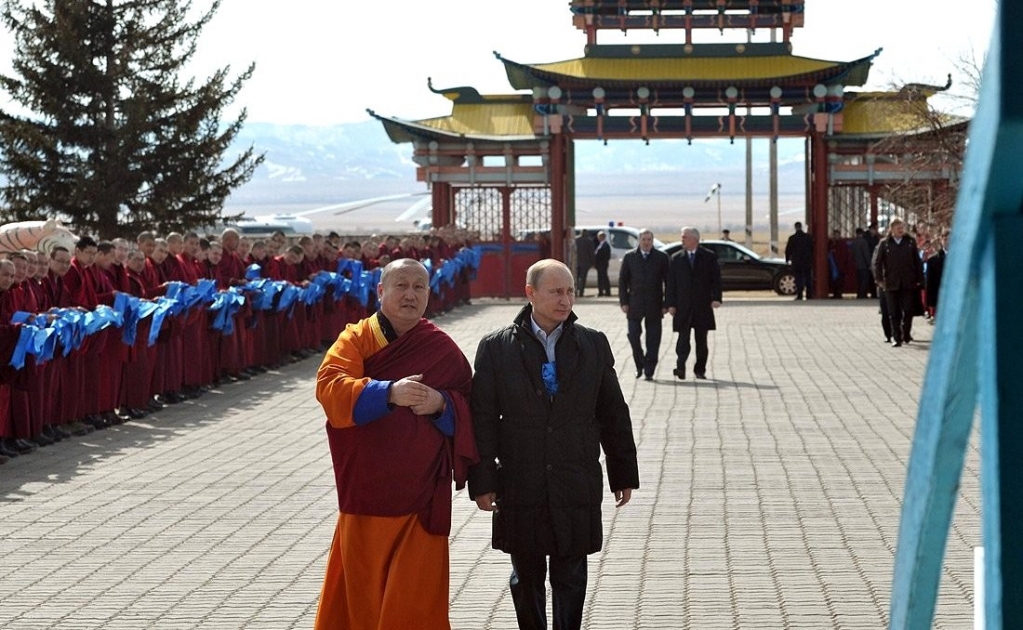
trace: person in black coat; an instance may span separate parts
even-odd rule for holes
[[[890,222],[889,235],[878,246],[874,258],[874,273],[879,289],[883,289],[890,320],[893,347],[899,347],[905,342],[911,341],[912,318],[920,302],[920,291],[923,287],[922,263],[914,238],[906,234],[903,219],[895,218]]]
[[[946,256],[949,233],[946,231],[941,235],[940,240],[935,252],[928,257],[926,262],[925,283],[926,305],[930,320],[933,324],[935,315]]]
[[[683,248],[670,259],[665,302],[673,319],[673,330],[680,334],[676,345],[677,365],[674,374],[680,379],[685,379],[686,362],[690,353],[690,333],[695,338],[696,350],[695,377],[705,380],[709,351],[707,343],[708,331],[716,329],[714,310],[722,303],[721,275],[717,257],[711,250],[699,247],[700,233],[694,228],[686,227],[682,229]]]
[[[526,294],[529,302],[510,325],[484,336],[477,349],[471,399],[473,426],[481,462],[469,470],[469,493],[481,510],[493,512],[492,547],[510,554],[513,571],[509,585],[520,628],[546,628],[546,578],[549,558],[555,629],[580,629],[587,582],[586,556],[602,549],[601,505],[603,478],[599,454],[604,451],[609,485],[619,507],[628,503],[639,482],[637,457],[629,410],[620,388],[609,343],[603,333],[578,324],[572,309],[575,287],[571,273],[562,262],[546,259],[533,264],[527,272]]]
[[[803,299],[805,289],[807,298],[810,298],[810,280],[813,263],[813,242],[810,236],[803,230],[801,221],[794,224],[795,232],[788,238],[785,250],[785,257],[791,266],[795,276],[796,286],[796,293],[795,300],[799,301]]]
[[[597,235],[597,239],[595,249],[595,260],[594,265],[597,272],[598,292],[598,296],[611,296],[611,286],[608,271],[612,252],[610,243],[607,239],[607,235],[605,231],[600,231]]]
[[[576,259],[576,295],[580,297],[585,296],[585,288],[588,274],[590,269],[594,266],[595,258],[595,242],[594,238],[590,236],[587,230],[582,230],[581,234],[575,239]]]
[[[669,262],[667,254],[653,248],[654,234],[649,230],[642,230],[639,235],[639,248],[624,255],[619,276],[619,298],[622,311],[626,314],[628,325],[628,338],[632,348],[637,378],[645,375],[646,380],[652,380],[657,361],[662,332],[662,319],[667,310],[664,300]],[[642,342],[642,333],[645,326],[647,337],[647,348],[644,353]]]

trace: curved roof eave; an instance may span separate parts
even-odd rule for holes
[[[382,123],[390,139],[395,143],[410,143],[416,140],[472,140],[488,142],[536,142],[540,136],[534,135],[522,135],[508,136],[477,134],[465,134],[452,132],[425,125],[418,121],[409,121],[380,115],[371,110],[366,111]]]
[[[723,79],[715,79],[693,75],[655,78],[621,76],[617,77],[594,77],[555,72],[533,64],[522,64],[505,58],[495,51],[494,55],[505,65],[507,75],[512,88],[520,90],[553,85],[586,87],[623,88],[644,86],[657,87],[686,85],[694,87],[761,86],[822,83],[831,84],[841,82],[849,86],[860,86],[866,83],[872,61],[882,51],[879,49],[869,56],[849,62],[835,62],[792,56],[785,58],[773,58],[773,62],[782,66],[786,64],[808,66],[810,70],[770,76],[754,76],[743,78],[739,69],[747,66],[753,58],[734,57],[720,58],[695,58],[607,60],[581,58],[542,66],[553,66],[589,63],[593,65],[605,65],[609,68],[633,65],[640,71],[644,63],[650,66],[651,62],[663,65],[665,61],[694,66],[698,64],[707,65],[709,60],[719,65],[735,65],[735,77]]]

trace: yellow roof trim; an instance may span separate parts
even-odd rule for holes
[[[533,126],[533,107],[531,103],[504,104],[486,103],[482,104],[472,104],[454,105],[450,116],[421,120],[417,124],[444,132],[463,135],[494,136],[513,136],[517,137],[534,135]]]
[[[915,101],[886,99],[869,99],[855,100],[846,104],[842,111],[843,115],[842,134],[884,134],[912,132],[927,126],[928,122],[926,101]]]
[[[767,79],[801,75],[843,65],[833,62],[785,55],[775,56],[747,57],[637,58],[633,59],[585,58],[529,66],[541,71],[589,80],[639,80],[658,81],[711,80],[718,81]]]

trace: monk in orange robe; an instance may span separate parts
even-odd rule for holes
[[[345,328],[327,353],[317,373],[317,398],[326,412],[328,438],[335,475],[340,513],[329,557],[315,625],[315,629],[449,630],[448,605],[449,579],[448,537],[451,523],[451,480],[460,488],[466,479],[467,467],[477,460],[468,404],[472,370],[459,348],[448,336],[422,316],[428,300],[429,280],[424,266],[409,258],[386,266],[378,288],[380,312]]]

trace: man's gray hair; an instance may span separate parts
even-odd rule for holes
[[[571,272],[565,264],[555,259],[544,259],[535,263],[528,268],[526,275],[526,285],[535,288],[539,286],[543,274],[546,270],[557,267],[563,268],[571,275]]]
[[[386,281],[393,271],[407,267],[419,267],[429,282],[429,274],[424,265],[417,260],[410,258],[402,258],[389,263],[383,268],[379,281],[381,285],[386,285]]]
[[[681,231],[682,236],[685,236],[687,234],[691,235],[699,241],[700,235],[699,231],[696,228],[688,226],[684,226]]]
[[[641,239],[643,236],[648,234],[652,237],[654,236],[652,231],[648,228],[644,228],[640,230],[638,234]]]

